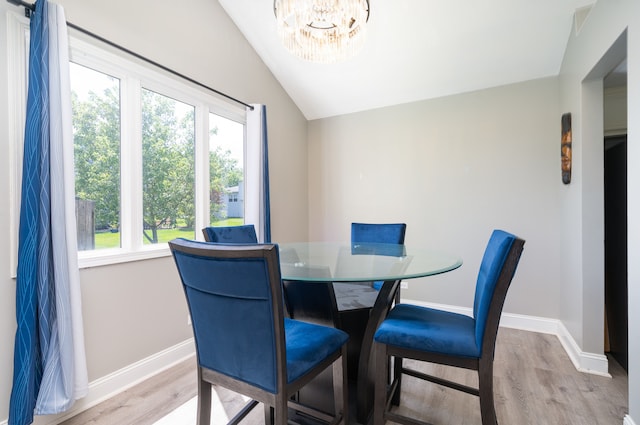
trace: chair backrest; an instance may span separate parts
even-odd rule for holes
[[[204,237],[207,242],[222,243],[245,243],[254,244],[258,242],[254,225],[250,223],[249,225],[231,226],[216,226],[206,227],[202,229]]]
[[[501,230],[494,230],[486,247],[481,264],[477,279],[473,313],[476,323],[475,336],[477,345],[483,354],[485,349],[493,350],[499,322],[506,294],[516,270],[523,249],[524,241],[514,235]]]
[[[352,254],[370,254],[394,256],[400,256],[404,255],[404,247],[360,246],[353,245],[358,243],[365,244],[388,244],[403,245],[405,239],[406,227],[406,223],[351,223],[351,232]],[[371,282],[374,288],[379,290],[384,285],[382,281]]]
[[[371,243],[404,244],[406,225],[405,223],[387,223],[383,224],[365,223],[351,223],[351,242]]]
[[[199,366],[211,369],[273,393],[280,392],[286,383],[286,362],[281,280],[277,245],[271,244],[240,245],[232,244],[227,245],[193,241],[180,238],[169,242],[182,283],[191,316]]]

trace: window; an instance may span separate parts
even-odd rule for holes
[[[70,69],[73,119],[75,168],[76,216],[79,251],[120,247],[120,165],[121,140],[120,79],[71,62]]]
[[[243,171],[244,155],[244,144],[237,143],[244,138],[244,126],[234,121],[210,113],[209,120],[210,150],[209,155],[210,193],[209,197],[210,209],[210,222],[214,225],[244,225],[244,203],[241,198],[244,191],[244,175]]]
[[[178,78],[160,73],[150,65],[144,66],[92,44],[74,38],[70,33],[70,56],[76,187],[76,213],[78,232],[79,262],[81,267],[169,255],[166,242],[177,237],[201,239],[201,228],[210,225],[244,224],[245,109],[221,100],[203,89],[196,88]],[[16,56],[10,78],[15,79],[17,88],[11,95],[17,105],[26,105],[28,42],[28,21],[15,15],[8,28],[10,45],[23,46],[12,53]],[[13,178],[17,193],[12,210],[18,212],[23,129],[15,126],[16,145]],[[24,108],[21,108],[15,123],[24,123]],[[19,218],[16,213],[14,219],[16,230]],[[17,248],[17,233],[12,236]]]
[[[193,240],[195,228],[195,163],[194,159],[195,139],[195,107],[149,90],[142,89],[142,153],[143,171],[142,176],[143,220],[142,242],[146,244],[156,244],[162,242],[167,242],[176,236],[175,229],[181,231],[180,235]]]

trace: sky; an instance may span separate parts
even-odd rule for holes
[[[237,160],[239,165],[242,166],[243,162],[244,132],[243,125],[239,123],[211,113],[209,118],[210,128],[218,127],[218,131],[217,135],[212,135],[210,139],[210,149],[213,150],[216,146],[220,146],[224,151],[227,150],[231,151],[231,157]]]

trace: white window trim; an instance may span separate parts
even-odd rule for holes
[[[100,45],[98,41],[90,42],[77,37],[69,31],[70,61],[108,73],[120,79],[121,98],[128,96],[137,99],[136,103],[121,101],[121,128],[136,128],[135,134],[125,131],[121,133],[121,248],[81,251],[78,255],[79,268],[84,268],[170,256],[167,244],[146,245],[138,235],[142,235],[142,160],[140,91],[142,87],[195,106],[195,203],[196,219],[194,231],[196,239],[202,240],[200,229],[209,224],[209,204],[208,191],[201,187],[209,182],[209,139],[208,128],[209,112],[246,125],[246,115],[244,107],[233,105],[179,78],[157,70],[153,65],[143,65]],[[11,270],[14,278],[17,265],[17,259],[22,153],[27,93],[29,19],[14,13],[7,13],[8,66],[9,88],[9,123],[11,166],[11,244]],[[131,181],[136,182],[136,188],[131,185]],[[244,170],[247,171],[245,158]]]

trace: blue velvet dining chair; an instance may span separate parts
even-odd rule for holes
[[[357,223],[355,222],[351,224],[351,243],[374,243],[397,244],[403,244],[405,239],[406,227],[406,223]]]
[[[369,243],[396,244],[400,245],[404,244],[406,229],[406,223],[351,223],[351,243]],[[372,282],[373,287],[378,290],[382,287],[383,281]]]
[[[404,416],[392,410],[391,404],[396,404],[400,402],[401,378],[403,374],[411,376],[471,394],[479,397],[482,425],[497,425],[493,391],[493,366],[496,338],[503,305],[522,252],[525,241],[505,231],[494,230],[486,247],[477,278],[472,316],[407,304],[397,304],[378,328],[374,337],[375,362],[376,366],[373,425],[383,425],[387,419],[394,422],[418,424],[424,422]],[[401,366],[403,358],[473,370],[478,373],[478,388],[474,388]],[[392,356],[399,367],[394,367],[393,382],[389,385],[389,360]],[[443,408],[440,404],[431,408]]]
[[[202,229],[205,241],[219,243],[258,243],[255,227],[252,223],[247,225],[231,226],[214,226],[206,227]]]
[[[209,425],[211,417],[211,385],[217,385],[249,397],[250,401],[229,423],[239,423],[258,402],[265,405],[265,424],[286,425],[288,420],[288,407],[332,424],[345,424],[348,412],[348,395],[346,353],[347,334],[334,328],[284,318],[278,246],[273,244],[215,244],[178,238],[169,243],[182,283],[192,321],[197,357],[198,395],[197,425]],[[299,389],[332,365],[335,416],[296,404],[292,399]]]

